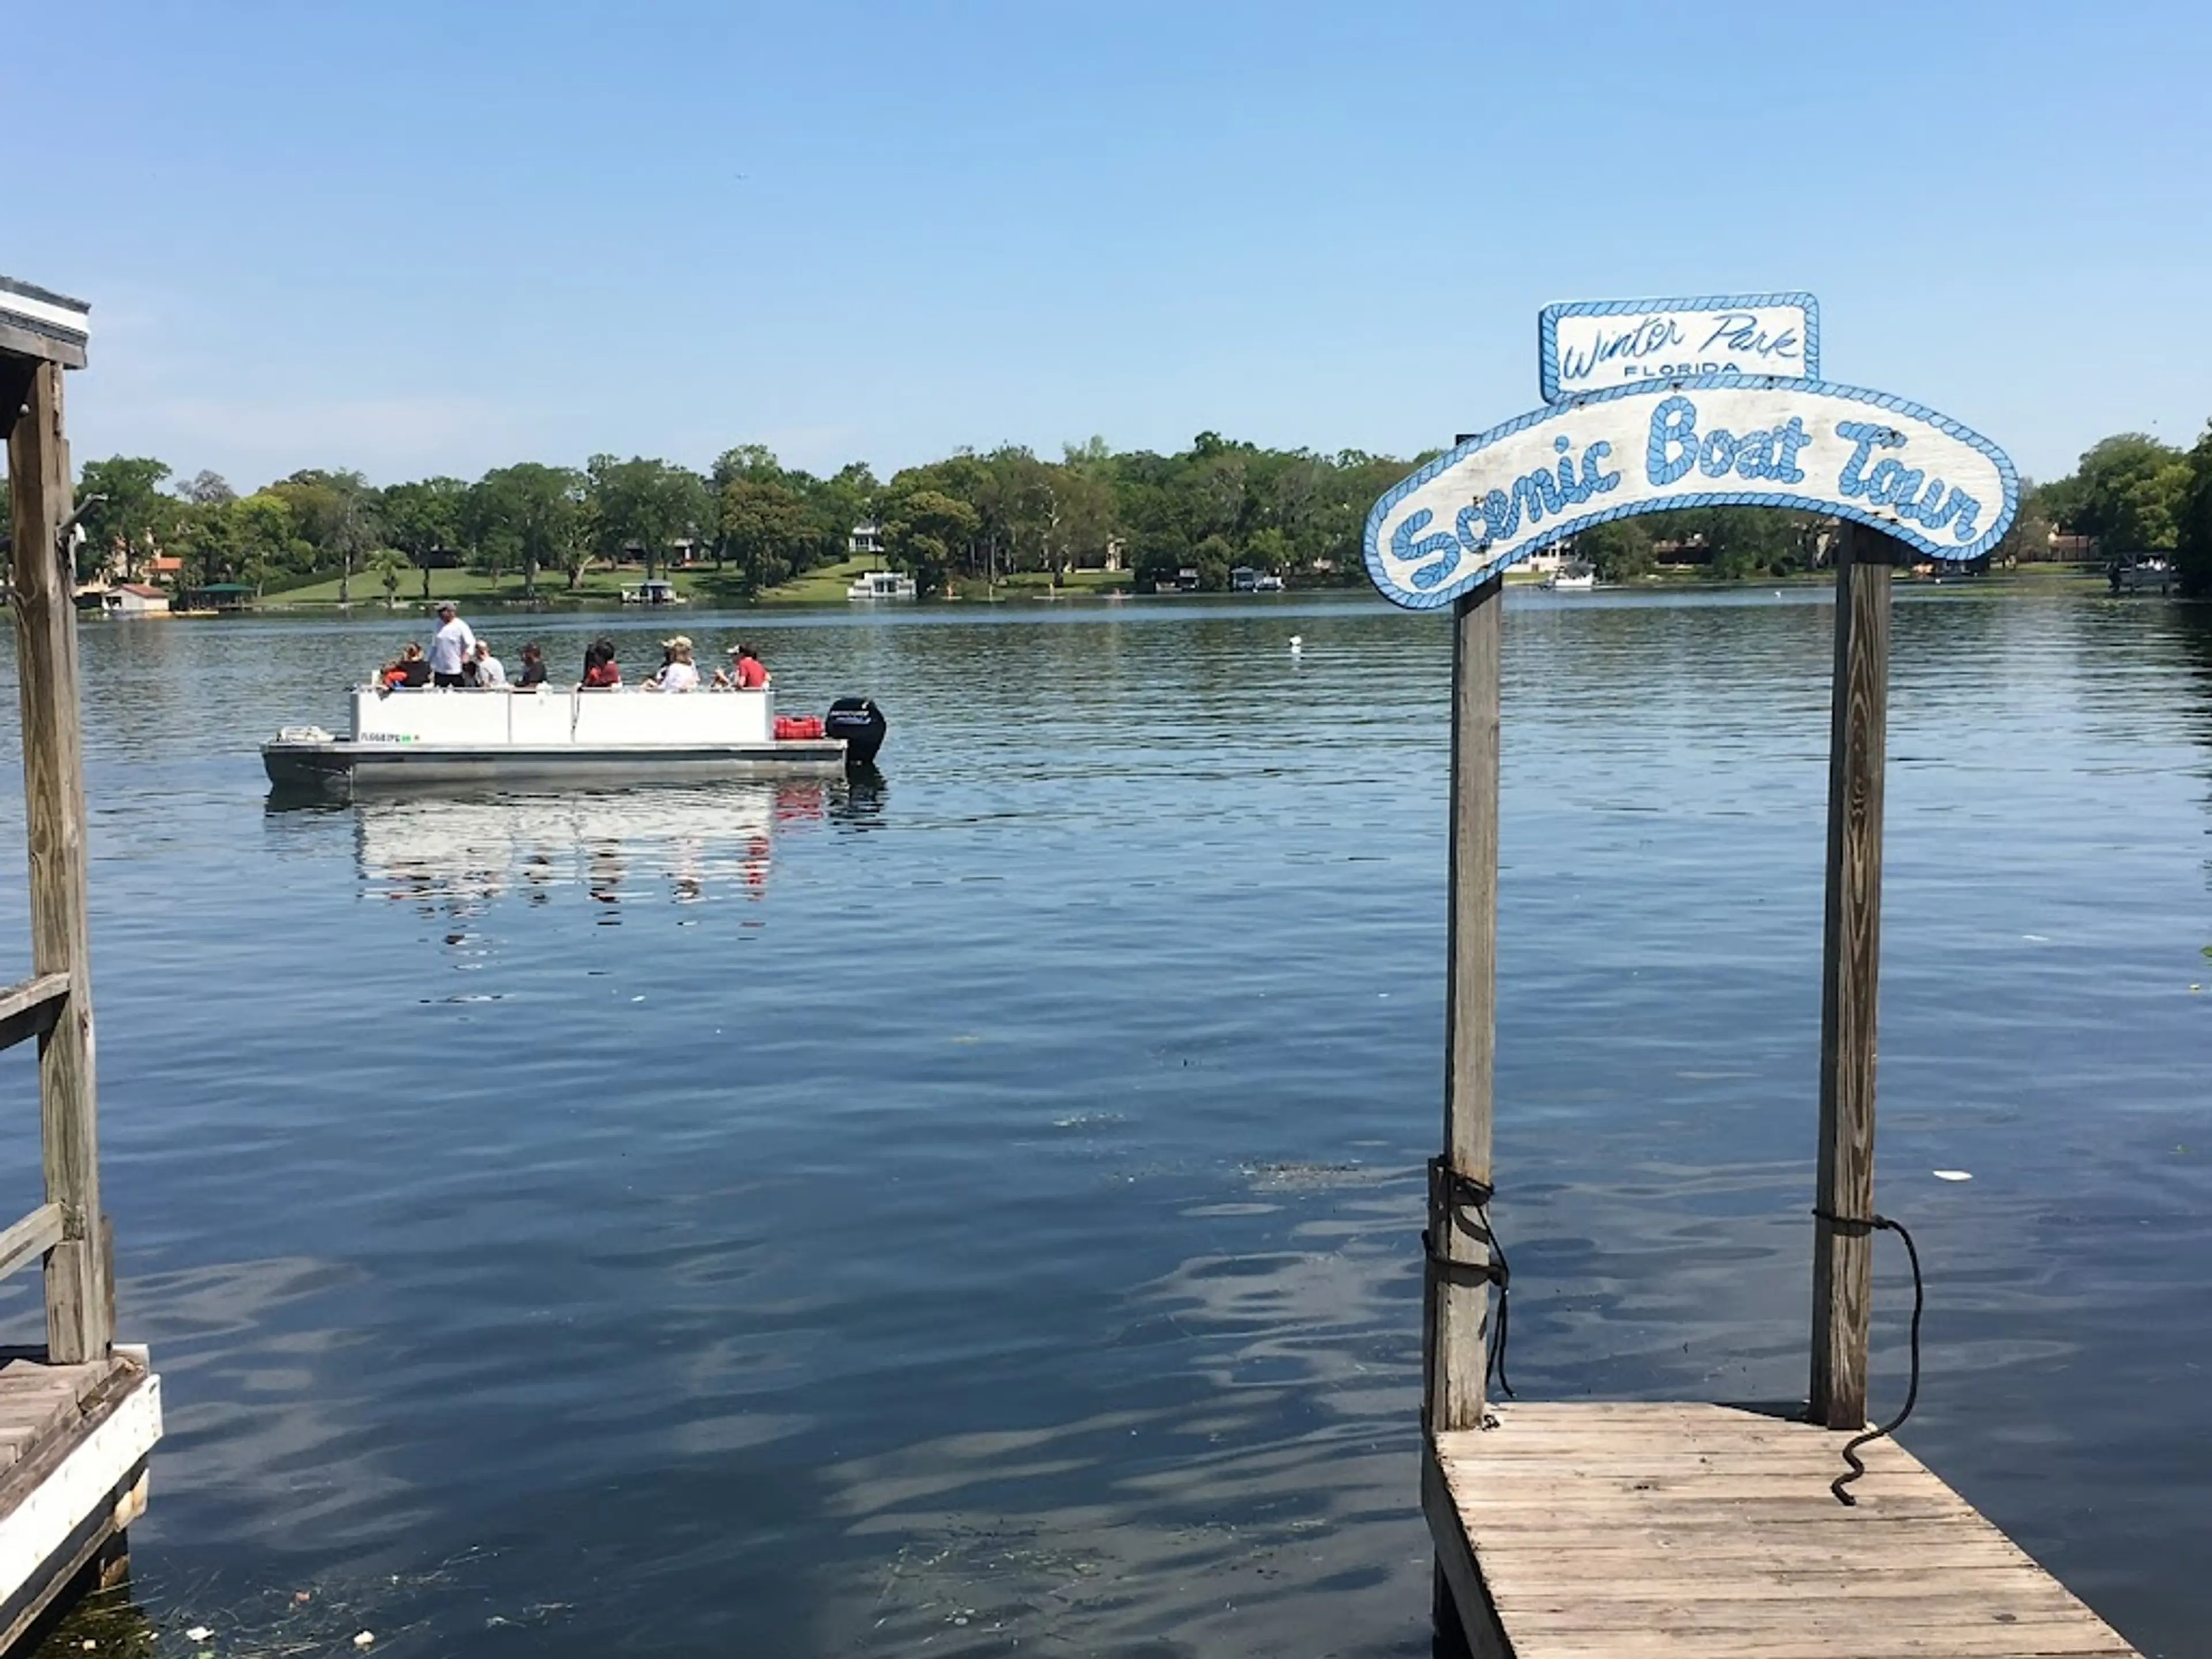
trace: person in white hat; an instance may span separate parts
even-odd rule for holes
[[[646,690],[664,692],[689,692],[697,690],[700,682],[697,671],[693,662],[693,645],[688,636],[679,635],[663,642],[667,657],[660,669],[646,682]]]

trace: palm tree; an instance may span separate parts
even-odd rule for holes
[[[380,580],[385,591],[387,610],[396,609],[396,594],[401,578],[413,565],[405,552],[392,548],[376,550],[369,557],[365,567],[366,573]]]

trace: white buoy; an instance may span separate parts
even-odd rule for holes
[[[1303,643],[1302,635],[1294,635],[1290,639],[1289,645],[1291,654],[1297,655],[1302,652]]]

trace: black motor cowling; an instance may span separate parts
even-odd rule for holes
[[[824,736],[845,741],[847,766],[856,768],[872,765],[887,735],[887,719],[872,699],[862,697],[842,697],[833,702],[823,720]]]

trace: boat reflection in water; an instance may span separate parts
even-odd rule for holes
[[[339,809],[352,814],[363,892],[457,920],[478,915],[506,899],[543,907],[566,892],[580,892],[602,908],[600,925],[618,924],[622,906],[664,899],[683,905],[733,897],[757,902],[766,891],[775,836],[814,830],[831,817],[866,820],[880,809],[880,792],[866,784],[804,780],[580,793],[368,800]]]

